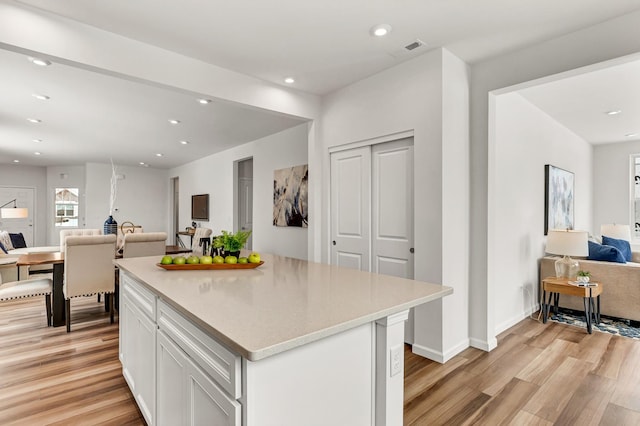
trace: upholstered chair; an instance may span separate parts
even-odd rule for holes
[[[72,298],[100,294],[109,295],[110,319],[112,324],[114,320],[114,307],[115,277],[113,261],[115,257],[116,243],[116,235],[108,235],[84,236],[70,236],[66,238],[65,251],[65,265],[63,290],[65,299],[67,333],[70,332],[71,319],[70,302]]]
[[[167,234],[164,232],[151,232],[147,233],[128,233],[123,236],[123,258],[137,257],[159,255],[164,255],[166,251],[166,244]]]
[[[192,241],[192,245],[191,249],[194,256],[202,256],[203,254],[204,245],[201,240],[203,238],[210,238],[212,233],[212,229],[199,227],[195,229]]]
[[[65,242],[67,237],[74,236],[89,236],[102,235],[103,233],[102,229],[71,229],[67,230],[60,230],[60,251],[64,253],[65,247]]]
[[[47,325],[50,326],[52,322],[51,307],[52,279],[46,278],[39,278],[8,282],[3,283],[2,278],[2,274],[0,274],[0,301],[5,301],[30,297],[45,296],[46,308]],[[11,266],[15,269],[15,263]]]

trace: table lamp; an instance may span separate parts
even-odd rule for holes
[[[18,200],[14,199],[0,206],[0,218],[28,218],[28,208],[17,208],[17,201]],[[6,208],[8,205],[13,203],[13,207]]]
[[[606,236],[612,238],[625,240],[630,241],[631,236],[630,225],[614,224],[602,224],[601,227],[600,236]]]
[[[579,269],[579,262],[569,256],[578,256],[585,257],[589,255],[588,242],[588,232],[584,231],[551,229],[548,233],[547,237],[546,252],[551,254],[562,255],[563,257],[555,262],[556,276],[560,278],[575,278]]]

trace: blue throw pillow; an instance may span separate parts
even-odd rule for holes
[[[13,245],[14,249],[22,248],[26,248],[27,246],[22,233],[9,233],[10,237],[12,245]]]
[[[628,262],[632,261],[632,253],[629,241],[621,239],[617,239],[609,237],[602,235],[602,244],[605,245],[612,246],[618,249],[623,255],[626,261]]]
[[[1,250],[6,254],[8,254],[8,252],[5,247],[2,243],[1,241],[0,244],[0,250]]]
[[[595,260],[612,262],[623,263],[627,263],[622,253],[616,247],[605,245],[601,245],[592,241],[588,241],[589,249],[589,253],[588,260]]]

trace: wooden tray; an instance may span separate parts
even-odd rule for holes
[[[178,270],[216,270],[239,269],[253,269],[258,267],[265,263],[262,261],[258,263],[236,264],[189,264],[181,265],[167,264],[167,265],[159,263],[155,264],[159,267],[164,269],[173,271]]]

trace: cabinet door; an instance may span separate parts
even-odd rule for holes
[[[120,358],[123,368],[123,375],[131,390],[135,394],[136,386],[134,374],[134,363],[136,340],[135,335],[136,323],[135,314],[132,310],[133,308],[129,299],[125,296],[121,294],[119,312],[120,332]]]
[[[155,354],[157,329],[155,323],[151,321],[148,317],[140,312],[137,312],[137,326],[136,355],[136,397],[140,409],[149,425],[155,425],[155,416],[156,366],[155,364],[156,358]]]
[[[164,332],[159,331],[157,335],[157,422],[159,426],[166,425],[182,425],[188,423],[187,412],[188,404],[186,390],[186,378],[188,374],[188,363],[186,354],[180,349],[166,336]]]
[[[200,425],[241,426],[241,406],[237,401],[233,400],[219,387],[198,367],[188,359],[189,366],[186,385],[187,385],[189,401],[188,406],[188,425]]]
[[[151,425],[155,424],[155,369],[156,325],[144,314],[137,308],[135,304],[126,294],[121,294],[121,320],[122,338],[121,345],[123,369],[123,374],[130,388],[147,423]]]

